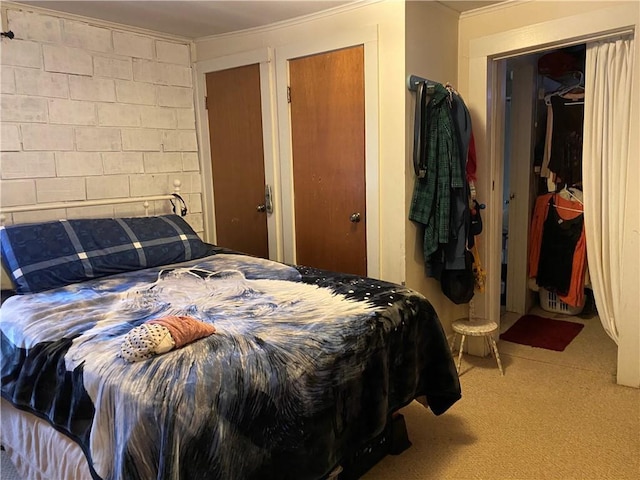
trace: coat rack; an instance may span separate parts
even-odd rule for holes
[[[416,92],[419,84],[421,83],[425,83],[427,88],[427,94],[430,95],[434,93],[435,85],[437,82],[432,81],[415,75],[411,75],[408,80],[408,89],[411,91]]]

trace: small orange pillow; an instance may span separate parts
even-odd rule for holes
[[[158,324],[163,326],[168,329],[175,343],[175,348],[180,348],[190,343],[213,334],[216,330],[214,326],[191,317],[187,316],[166,316],[160,318],[151,320],[145,323]]]

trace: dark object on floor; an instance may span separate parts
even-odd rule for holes
[[[390,432],[391,442],[389,448],[389,454],[394,455],[398,455],[407,449],[412,445],[409,439],[405,420],[403,415],[397,414],[392,418],[390,426],[388,424],[387,428]]]
[[[360,448],[349,460],[344,463],[342,473],[338,476],[339,480],[355,480],[359,478],[363,475],[388,454],[394,455],[398,455],[411,446],[411,442],[409,441],[405,421],[403,415],[397,414],[389,420],[383,432],[366,445]]]
[[[560,320],[551,319],[534,315],[524,315],[519,319],[504,333],[500,335],[500,339],[520,344],[557,351],[564,351],[565,349],[584,327],[584,324]]]
[[[584,319],[588,319],[593,317],[598,314],[596,306],[594,297],[593,290],[589,288],[585,288],[584,292],[585,294],[585,304],[581,313],[576,316]]]

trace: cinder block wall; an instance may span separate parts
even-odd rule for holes
[[[200,172],[195,124],[194,100],[189,42],[172,40],[122,29],[109,28],[76,19],[23,10],[11,6],[2,12],[15,36],[13,40],[1,38],[1,122],[0,201],[3,206],[164,194],[172,192],[174,179],[182,181],[181,190],[190,210],[187,219],[197,232],[203,232]],[[5,224],[69,217],[138,215],[144,212],[143,205],[133,204],[114,207],[94,207],[6,215]],[[170,202],[155,202],[150,211],[156,214],[170,212]]]

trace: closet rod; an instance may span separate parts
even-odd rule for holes
[[[416,92],[417,88],[420,83],[425,83],[427,87],[427,94],[432,94],[434,90],[436,82],[414,75],[410,75],[408,82],[408,89],[411,91]]]

